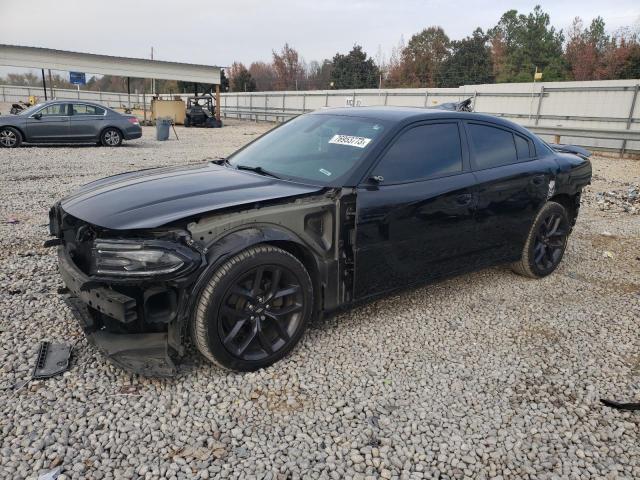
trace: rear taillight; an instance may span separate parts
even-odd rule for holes
[[[139,125],[139,120],[137,118],[133,117],[129,117],[127,118],[129,122],[135,125]]]

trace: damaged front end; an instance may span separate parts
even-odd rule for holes
[[[162,230],[116,231],[97,227],[67,214],[57,203],[50,211],[50,232],[57,239],[46,242],[48,246],[57,245],[60,273],[70,293],[66,300],[91,343],[95,345],[115,364],[129,371],[147,376],[173,376],[177,370],[173,359],[184,354],[183,335],[189,312],[190,288],[206,263],[205,251],[193,241],[188,231],[179,228]]]

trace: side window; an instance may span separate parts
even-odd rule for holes
[[[73,115],[103,115],[105,111],[104,109],[94,106],[82,104],[73,104],[72,109],[73,107]]]
[[[461,142],[457,123],[443,123],[423,125],[412,128],[401,135],[387,151],[375,169],[374,174],[384,177],[384,184],[407,182],[450,174],[462,171],[462,161]]]
[[[514,163],[518,160],[514,139],[514,135],[509,131],[485,125],[469,123],[468,127],[475,155],[476,167],[479,169],[485,169]]]
[[[535,157],[535,152],[534,154],[532,142],[519,135],[514,134],[515,143],[517,152],[518,160],[526,160]]]
[[[51,116],[67,116],[67,104],[55,104],[44,108],[38,112],[44,117]]]

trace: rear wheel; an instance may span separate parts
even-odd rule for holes
[[[201,354],[214,363],[228,369],[250,371],[269,366],[289,353],[301,338],[312,314],[313,292],[311,280],[303,264],[296,257],[281,249],[268,245],[260,245],[243,251],[226,262],[213,274],[209,282],[200,295],[192,326],[192,336],[195,344]]]
[[[2,127],[0,130],[0,146],[6,148],[16,148],[20,146],[22,142],[22,136],[20,132],[16,129],[11,127]]]
[[[102,145],[109,147],[116,147],[121,145],[123,140],[122,134],[118,129],[114,128],[106,128],[102,133],[101,137],[101,141]]]
[[[566,209],[558,203],[550,201],[543,206],[533,223],[523,250],[522,259],[512,265],[513,270],[519,274],[533,278],[541,278],[550,274],[556,269],[562,259],[570,230],[570,224]]]

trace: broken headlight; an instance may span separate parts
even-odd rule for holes
[[[196,261],[195,252],[172,242],[158,241],[105,240],[95,240],[92,251],[91,274],[99,276],[114,276],[137,277],[162,276],[178,274],[191,269]]]

